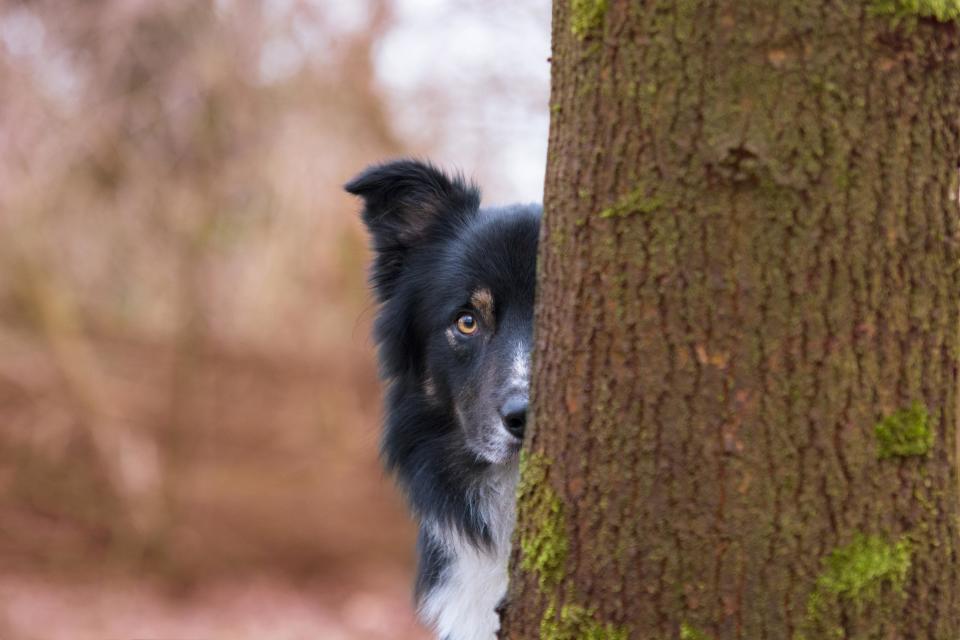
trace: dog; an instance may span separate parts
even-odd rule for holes
[[[518,461],[527,419],[537,249],[541,209],[537,204],[480,209],[480,190],[459,175],[448,175],[427,162],[400,160],[370,167],[345,185],[345,190],[364,199],[362,218],[369,232],[374,258],[369,281],[379,303],[374,329],[382,378],[387,382],[381,455],[406,496],[419,526],[415,599],[420,618],[443,640],[492,640],[499,627],[498,609],[506,595],[508,558],[514,524]]]

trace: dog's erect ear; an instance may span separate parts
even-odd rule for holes
[[[461,176],[450,177],[432,165],[414,160],[399,160],[370,167],[345,185],[346,192],[363,197],[365,202],[363,218],[375,240],[408,244],[415,243],[441,214],[455,215],[476,210],[479,205],[480,194],[475,186],[467,184]]]
[[[413,160],[399,160],[371,167],[343,186],[349,193],[363,197],[365,205],[362,217],[371,234],[376,257],[373,272],[373,283],[382,300],[388,298],[403,265],[405,252],[427,236],[432,227],[444,219],[452,223],[474,213],[479,207],[480,193],[474,185],[468,183],[460,176],[449,176],[430,164]]]

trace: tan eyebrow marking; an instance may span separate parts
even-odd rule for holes
[[[494,326],[494,302],[492,294],[490,290],[486,288],[482,288],[474,291],[471,297],[471,303],[478,311],[484,323],[489,327]]]

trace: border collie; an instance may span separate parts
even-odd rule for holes
[[[460,176],[447,175],[428,163],[401,160],[371,167],[344,186],[347,191],[364,199],[363,220],[369,229],[374,255],[370,281],[380,305],[374,328],[382,376],[387,383],[382,453],[387,468],[394,472],[419,523],[417,572],[415,594],[419,615],[444,640],[492,640],[500,624],[497,609],[506,593],[508,559],[514,522],[518,458],[526,422],[537,245],[541,206],[525,205],[480,209],[480,191]]]

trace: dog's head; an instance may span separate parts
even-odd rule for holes
[[[376,325],[383,374],[406,393],[420,393],[425,403],[449,417],[451,432],[477,460],[496,464],[512,460],[518,452],[525,428],[528,397],[536,254],[540,207],[536,205],[479,210],[479,191],[458,176],[450,177],[428,164],[405,160],[370,168],[345,186],[347,191],[365,198],[364,221],[370,231],[375,257],[371,280],[381,305]]]

